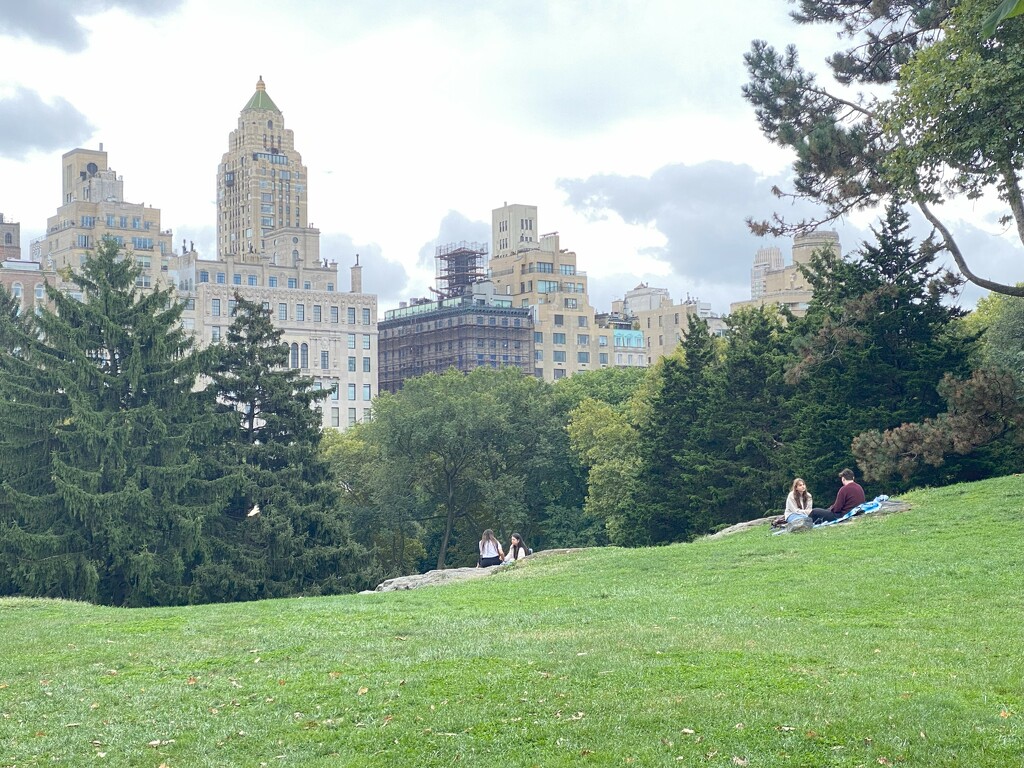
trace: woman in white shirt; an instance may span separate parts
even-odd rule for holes
[[[786,504],[785,517],[787,518],[793,514],[809,514],[812,507],[812,496],[807,490],[804,479],[796,478],[793,483],[792,488],[786,499]]]
[[[504,552],[500,543],[495,536],[492,529],[486,529],[483,533],[480,541],[478,545],[479,551],[479,556],[478,567],[489,567],[501,564],[504,558]]]
[[[511,536],[510,547],[504,561],[506,563],[510,563],[516,560],[524,559],[528,553],[528,549],[525,545],[520,534],[514,532]]]

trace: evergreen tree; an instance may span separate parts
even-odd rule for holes
[[[896,203],[889,206],[884,220],[876,233],[877,243],[864,243],[856,259],[847,260],[825,251],[814,256],[806,275],[815,292],[806,316],[796,325],[798,358],[787,374],[796,387],[792,417],[786,438],[791,473],[806,477],[813,493],[823,502],[836,486],[835,478],[841,468],[855,464],[849,445],[853,437],[864,430],[890,427],[934,416],[943,406],[937,388],[944,374],[966,375],[973,341],[959,332],[960,308],[946,301],[958,290],[959,280],[934,265],[936,251],[928,240],[917,247],[907,233],[907,213]]]
[[[243,600],[299,594],[335,593],[365,586],[362,550],[352,539],[348,525],[339,510],[337,489],[321,454],[321,416],[318,406],[330,392],[315,389],[313,380],[288,367],[289,351],[281,330],[274,327],[268,310],[235,294],[235,318],[226,336],[227,344],[214,348],[216,358],[205,397],[214,401],[217,415],[210,431],[208,475],[222,491],[224,503],[207,522],[211,552],[196,569],[190,596],[195,601]]]
[[[173,302],[169,289],[141,295],[136,291],[137,268],[112,238],[105,238],[85,262],[82,272],[68,275],[88,299],[84,303],[48,287],[56,311],[41,308],[37,320],[40,337],[28,340],[20,353],[8,357],[3,386],[18,389],[17,377],[7,375],[12,367],[37,376],[38,397],[16,397],[5,406],[4,423],[29,425],[28,439],[48,440],[30,453],[46,478],[29,485],[14,472],[4,474],[2,512],[6,529],[2,546],[5,563],[17,563],[9,583],[13,590],[28,594],[58,595],[119,605],[177,604],[186,598],[188,568],[200,556],[205,505],[196,489],[197,462],[190,445],[203,415],[193,391],[201,361],[180,325],[181,304]]]
[[[653,388],[648,411],[641,416],[638,431],[640,469],[637,475],[636,496],[631,517],[624,520],[619,540],[613,543],[636,545],[682,541],[702,532],[701,512],[708,503],[707,490],[711,480],[706,448],[709,437],[709,426],[701,415],[715,386],[712,373],[716,358],[716,347],[706,322],[691,315],[687,334],[681,345],[682,355],[674,355],[661,359],[653,372]]]
[[[704,488],[694,488],[693,496],[705,495],[705,504],[693,510],[700,529],[709,530],[728,524],[764,516],[779,507],[782,490],[787,486],[781,437],[788,424],[788,388],[784,382],[785,367],[789,359],[790,338],[782,319],[774,310],[762,308],[740,312],[728,318],[729,329],[721,360],[714,373],[716,383],[698,417],[703,424],[700,432],[708,436],[704,446],[708,468],[704,475]]]

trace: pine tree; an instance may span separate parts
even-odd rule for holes
[[[290,595],[342,592],[363,586],[363,552],[350,536],[349,527],[339,511],[338,492],[320,452],[321,416],[317,407],[330,391],[314,389],[314,381],[289,366],[289,348],[282,340],[283,332],[273,326],[268,310],[235,294],[235,317],[223,346],[216,349],[217,358],[205,396],[215,400],[218,415],[211,433],[209,476],[223,490],[224,504],[208,522],[212,552],[196,570],[191,596],[196,601],[242,600]]]
[[[181,603],[186,597],[187,572],[202,548],[202,524],[206,506],[196,484],[198,462],[192,451],[192,440],[203,415],[193,391],[202,360],[179,324],[183,304],[174,302],[168,289],[141,295],[136,289],[137,267],[112,238],[105,238],[87,259],[81,272],[68,275],[86,297],[85,303],[48,287],[56,311],[41,308],[37,318],[39,337],[26,341],[23,358],[13,355],[5,368],[4,387],[16,387],[19,380],[7,372],[20,365],[23,382],[35,375],[39,396],[6,403],[4,424],[30,424],[33,438],[48,441],[30,454],[44,477],[33,486],[20,481],[16,472],[5,473],[2,505],[7,533],[2,546],[7,563],[18,562],[11,587],[21,593],[56,595],[129,606]]]
[[[638,440],[641,465],[636,484],[637,494],[632,520],[623,523],[622,540],[615,543],[637,545],[685,540],[701,532],[700,512],[707,504],[707,480],[710,469],[705,448],[708,437],[708,425],[701,415],[715,384],[712,373],[716,358],[715,342],[704,321],[691,316],[687,335],[681,344],[682,356],[674,355],[662,359],[653,374],[656,378],[648,412],[642,417],[638,426]]]
[[[944,374],[966,375],[973,341],[959,332],[955,320],[964,313],[946,300],[954,294],[961,282],[934,264],[937,251],[928,240],[917,246],[908,234],[907,214],[901,205],[893,202],[875,235],[877,243],[864,243],[856,259],[848,260],[827,253],[814,256],[807,276],[815,292],[805,318],[797,325],[798,360],[789,371],[789,380],[796,385],[791,424],[786,436],[791,472],[807,478],[817,498],[824,501],[837,484],[835,478],[840,469],[855,462],[850,448],[852,437],[865,430],[892,427],[933,416],[943,408],[937,387]]]

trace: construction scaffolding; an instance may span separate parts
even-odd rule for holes
[[[435,247],[436,270],[436,287],[430,289],[442,300],[456,297],[472,293],[470,286],[486,279],[485,263],[488,253],[488,246],[482,243],[463,241]]]

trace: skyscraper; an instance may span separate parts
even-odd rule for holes
[[[274,231],[297,239],[296,246],[281,254],[293,263],[306,262],[311,263],[319,260],[319,232],[307,226],[307,170],[295,145],[293,131],[285,128],[284,116],[266,91],[264,81],[260,76],[253,95],[241,110],[237,128],[229,133],[228,150],[222,157],[217,176],[217,244],[219,256],[264,250],[268,238]]]

